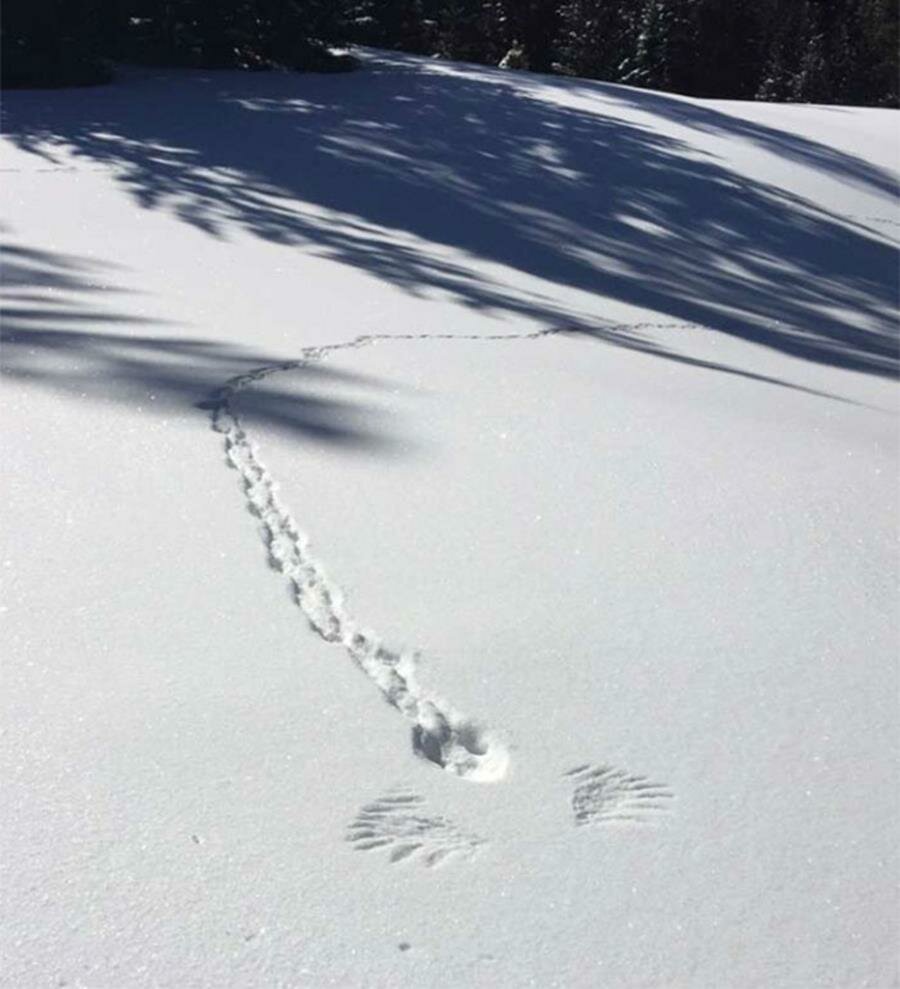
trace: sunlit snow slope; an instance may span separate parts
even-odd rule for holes
[[[336,76],[126,70],[107,88],[6,93],[3,106],[2,583],[2,987],[360,986],[887,987],[897,982],[897,475],[898,131],[895,111],[708,101],[365,51],[359,72]]]

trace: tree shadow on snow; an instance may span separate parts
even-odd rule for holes
[[[83,399],[124,403],[145,414],[173,416],[211,407],[208,399],[231,377],[284,360],[275,356],[208,340],[144,334],[135,328],[159,321],[108,307],[109,295],[128,293],[111,285],[118,273],[114,266],[68,255],[9,244],[3,247],[3,313],[0,370],[6,379],[21,380]],[[393,436],[378,408],[360,395],[373,395],[385,387],[377,378],[338,370],[323,364],[308,364],[251,387],[240,404],[254,424],[307,441],[349,449],[394,453],[401,449],[399,437]]]
[[[602,95],[588,110],[549,102],[542,78],[379,54],[360,72],[342,76],[168,73],[165,87],[152,73],[132,72],[104,91],[8,94],[4,131],[18,146],[50,159],[65,148],[84,161],[107,164],[143,208],[166,210],[216,237],[236,228],[350,264],[414,293],[448,295],[462,305],[496,313],[522,313],[541,322],[662,356],[685,359],[634,329],[626,333],[580,314],[557,290],[579,290],[645,308],[817,363],[880,375],[897,372],[898,252],[865,228],[772,185],[737,175],[715,156],[618,116],[617,107],[635,109],[692,128],[751,142],[767,151],[895,202],[893,177],[859,159],[795,135],[734,118],[706,105],[623,87],[554,80],[550,86]],[[487,271],[535,276],[547,292],[515,288]]]

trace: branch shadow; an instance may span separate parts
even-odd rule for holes
[[[229,379],[252,369],[284,363],[281,357],[209,340],[144,334],[140,328],[160,321],[107,306],[107,297],[130,294],[108,283],[119,274],[115,266],[75,256],[10,244],[3,246],[2,295],[3,308],[0,372],[8,381],[21,381],[81,399],[127,404],[146,415],[173,416],[209,407],[209,397]],[[315,363],[291,368],[289,376],[262,382],[246,393],[242,407],[256,425],[309,442],[358,451],[396,454],[404,447],[377,406],[362,395],[374,395],[388,386],[379,379]]]
[[[693,101],[623,87],[572,81],[572,88],[604,95],[590,110],[553,102],[546,94],[565,82],[530,81],[521,76],[383,53],[367,54],[362,71],[341,77],[126,72],[121,83],[89,95],[17,93],[6,96],[4,131],[20,147],[55,162],[62,152],[107,167],[143,208],[169,211],[186,223],[222,239],[237,229],[350,264],[417,295],[443,296],[472,309],[526,316],[606,341],[678,360],[686,359],[638,331],[624,334],[576,310],[571,289],[616,300],[816,363],[885,377],[897,372],[898,253],[895,247],[851,221],[780,188],[736,173],[697,146],[631,121],[617,110],[631,108],[702,131],[749,140],[798,165],[863,187],[896,206],[894,177],[864,161],[799,136],[738,119]],[[493,269],[529,276],[547,289],[522,290],[486,274]],[[707,364],[739,375],[744,370]]]

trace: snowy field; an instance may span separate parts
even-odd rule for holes
[[[370,52],[359,72],[335,76],[124,70],[108,88],[6,93],[2,145],[4,284],[2,415],[2,985],[30,987],[573,986],[723,989],[897,986],[898,968],[897,454],[898,121],[896,111],[716,102]]]

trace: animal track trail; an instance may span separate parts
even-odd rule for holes
[[[379,689],[385,699],[411,723],[412,746],[415,754],[464,779],[485,782],[499,781],[506,775],[509,759],[507,749],[496,734],[466,716],[417,682],[417,653],[392,651],[372,632],[362,627],[347,611],[342,593],[313,553],[310,541],[277,495],[277,483],[267,469],[236,408],[235,399],[243,391],[277,373],[300,369],[322,360],[334,351],[360,348],[382,340],[461,339],[493,340],[534,339],[556,332],[548,330],[516,336],[459,337],[447,334],[361,336],[349,342],[305,349],[299,359],[260,367],[230,379],[201,406],[210,410],[213,429],[223,435],[227,462],[239,474],[248,509],[258,518],[270,565],[288,579],[294,600],[312,629],[326,642],[341,645],[353,661]]]
[[[577,766],[565,773],[564,778],[574,784],[571,803],[575,826],[621,823],[640,824],[651,822],[669,811],[674,795],[666,785],[653,782],[646,777],[630,774],[606,765],[587,765]]]
[[[277,494],[277,483],[266,467],[237,410],[235,401],[241,392],[278,373],[301,369],[323,360],[336,351],[358,349],[380,341],[465,340],[502,342],[537,339],[567,332],[563,329],[547,329],[523,334],[469,335],[439,334],[383,334],[359,336],[351,341],[303,349],[300,358],[259,367],[229,379],[200,406],[210,410],[213,429],[223,436],[227,463],[238,472],[248,509],[257,517],[271,567],[288,579],[294,601],[311,627],[326,642],[341,646],[355,664],[376,685],[385,699],[410,722],[413,753],[453,774],[471,781],[492,782],[504,779],[510,762],[507,748],[495,733],[469,718],[418,682],[416,652],[391,650],[349,614],[340,589],[314,554],[310,541]],[[672,795],[666,787],[609,767],[584,765],[565,774],[575,783],[572,804],[576,825],[640,820],[664,809]],[[418,851],[417,836],[440,834],[440,848],[431,856],[437,861],[460,848],[475,848],[481,841],[461,835],[441,818],[428,818],[402,811],[421,802],[420,798],[408,794],[385,798],[362,811],[352,826],[355,844],[361,849],[393,844],[392,858],[401,859]],[[641,324],[638,328],[679,326],[683,324]]]
[[[391,863],[415,859],[427,867],[435,867],[454,857],[467,859],[473,857],[486,842],[481,838],[462,831],[442,816],[427,816],[423,811],[424,800],[416,794],[402,790],[393,791],[362,807],[347,829],[346,840],[358,851],[385,850]]]

